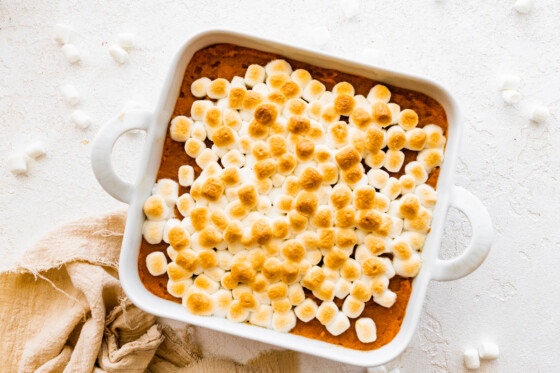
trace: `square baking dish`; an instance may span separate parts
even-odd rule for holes
[[[452,184],[459,142],[463,127],[459,106],[452,94],[444,87],[430,79],[348,60],[337,56],[236,32],[221,30],[212,30],[196,34],[180,47],[171,65],[158,102],[154,111],[134,110],[121,113],[104,125],[94,140],[91,159],[94,172],[101,186],[116,199],[129,204],[128,215],[121,249],[119,274],[123,289],[132,302],[145,311],[155,315],[188,323],[349,364],[361,366],[377,366],[394,359],[406,348],[414,333],[420,315],[429,280],[449,281],[466,276],[482,264],[490,249],[493,236],[492,224],[487,211],[480,201],[468,191]],[[142,208],[144,200],[149,196],[159,168],[168,126],[180,89],[185,69],[194,53],[202,48],[219,43],[228,43],[281,55],[310,64],[372,79],[395,86],[421,92],[437,100],[445,109],[449,123],[447,144],[438,182],[438,199],[433,215],[431,230],[427,237],[422,253],[423,266],[415,279],[403,322],[397,336],[388,344],[376,350],[368,351],[355,350],[287,333],[282,333],[244,323],[237,323],[221,318],[196,316],[188,313],[182,305],[158,297],[149,292],[140,281],[137,264],[144,218]],[[137,180],[132,184],[120,178],[113,168],[111,154],[116,141],[123,133],[135,129],[143,130],[148,133],[141,153],[141,162]],[[470,243],[463,253],[454,259],[444,260],[437,258],[447,210],[451,205],[465,213],[472,227],[472,237]]]

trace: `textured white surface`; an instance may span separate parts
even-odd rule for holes
[[[489,2],[437,1],[360,1],[358,16],[346,20],[336,2],[293,0],[289,2],[233,1],[92,2],[81,0],[68,4],[32,0],[3,2],[0,6],[0,157],[0,254],[2,268],[16,260],[26,247],[57,224],[87,215],[125,207],[105,193],[95,181],[89,165],[90,143],[99,127],[132,100],[149,108],[154,106],[170,60],[179,44],[198,30],[214,27],[232,28],[305,45],[305,31],[325,25],[332,36],[323,49],[353,57],[369,47],[385,52],[386,66],[428,76],[451,88],[463,106],[466,125],[457,171],[457,184],[469,189],[483,200],[495,222],[496,237],[493,249],[483,266],[469,277],[452,283],[433,283],[428,290],[424,311],[416,334],[408,349],[389,368],[399,366],[402,372],[462,372],[462,350],[484,339],[498,342],[502,354],[497,361],[482,361],[480,372],[554,371],[560,362],[557,352],[560,299],[555,281],[560,265],[560,231],[558,227],[560,156],[560,73],[557,16],[560,12],[560,1],[538,0],[529,14],[521,15],[513,9],[514,1]],[[224,354],[243,361],[269,346],[206,330],[196,331],[206,353]],[[45,156],[29,162],[28,175],[13,176],[4,162],[10,152],[20,151],[33,139],[44,139],[50,152]],[[134,173],[143,134],[131,133],[119,139],[114,159],[118,170],[130,179]],[[441,256],[450,258],[460,252],[468,240],[468,225],[462,215],[451,210]],[[78,107],[91,115],[93,123],[85,132],[69,122],[72,110],[59,93],[64,84],[73,84],[83,97]],[[53,37],[55,23],[67,24],[74,29],[70,41],[81,52],[81,61],[70,66]],[[518,73],[522,78],[519,90],[523,97],[519,105],[505,105],[499,91],[499,73]],[[107,51],[121,32],[135,32],[135,46],[126,65],[116,64]],[[303,355],[302,364],[305,371],[363,371],[359,369]],[[535,125],[526,118],[533,102],[548,104],[551,114],[547,122]]]

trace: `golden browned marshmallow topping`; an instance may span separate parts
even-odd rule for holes
[[[153,276],[169,274],[168,293],[180,298],[188,312],[198,315],[212,315],[236,322],[246,321],[282,332],[291,330],[298,319],[307,322],[316,317],[335,336],[349,328],[349,318],[358,318],[370,299],[385,307],[392,307],[396,295],[388,289],[389,279],[396,274],[413,278],[421,268],[421,253],[438,196],[436,191],[426,184],[431,170],[442,165],[445,136],[441,128],[432,124],[422,127],[417,112],[390,102],[392,93],[387,86],[379,84],[372,87],[367,96],[357,95],[349,82],[339,82],[329,91],[305,69],[294,70],[286,60],[274,60],[265,66],[249,65],[244,76],[232,80],[200,78],[193,83],[192,91],[209,99],[194,101],[190,117],[178,116],[172,119],[169,127],[171,140],[185,143],[185,154],[195,159],[202,172],[197,178],[193,166],[182,165],[175,181],[166,178],[158,182],[143,207],[146,218],[142,231],[148,243],[170,243],[166,253],[158,251],[147,256],[146,265]],[[360,319],[355,325],[362,341],[375,341],[375,326],[367,319]],[[416,151],[416,158],[403,168],[405,152]],[[335,296],[345,301],[340,311],[333,301]],[[190,188],[190,192],[178,195],[179,185]],[[184,219],[174,218],[175,206]],[[313,293],[315,299],[307,298],[304,288]],[[207,147],[205,139],[210,139],[214,145]],[[391,253],[391,259],[380,255]]]

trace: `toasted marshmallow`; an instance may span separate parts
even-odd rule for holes
[[[254,64],[251,64],[247,69],[244,79],[246,85],[250,87],[253,87],[258,84],[264,82],[266,74],[265,70],[262,66]]]
[[[391,97],[391,93],[389,89],[385,86],[381,84],[378,84],[373,87],[370,90],[368,94],[367,99],[372,104],[379,101],[385,103],[389,103]]]
[[[417,113],[413,110],[409,109],[406,109],[402,111],[401,110],[398,122],[401,127],[406,130],[410,130],[414,129],[417,125],[419,120],[418,117]]]
[[[334,104],[334,109],[337,114],[348,116],[351,114],[355,106],[355,102],[354,98],[350,95],[346,94],[340,94],[335,97]]]
[[[335,303],[331,301],[321,303],[316,312],[316,317],[319,322],[323,325],[327,325],[333,321],[338,313],[339,313],[338,308]]]
[[[529,115],[530,120],[535,122],[540,123],[544,122],[549,118],[550,114],[548,107],[538,104],[536,104],[531,107],[530,112],[530,117]]]
[[[250,311],[243,307],[242,306],[239,300],[234,300],[231,304],[227,314],[226,317],[230,320],[236,322],[242,322],[246,321],[249,317],[250,313]]]
[[[351,96],[354,96],[355,92],[355,90],[353,86],[348,82],[343,81],[336,84],[332,89],[333,94],[336,96],[344,94]]]
[[[350,292],[352,284],[352,283],[347,280],[343,278],[340,278],[336,280],[335,285],[335,296],[340,299],[343,299],[347,297]]]
[[[209,98],[214,99],[219,99],[227,97],[229,89],[229,82],[225,79],[219,78],[212,81],[207,87],[207,91],[206,93]]]
[[[169,179],[160,179],[154,186],[152,190],[152,194],[162,196],[166,203],[171,206],[174,204],[178,197],[178,183],[173,180]]]
[[[334,228],[319,228],[318,230],[317,228],[318,240],[318,247],[322,250],[328,250],[332,249],[335,243],[335,232]]]
[[[191,91],[192,95],[198,98],[202,98],[202,97],[206,96],[208,87],[211,83],[210,79],[206,77],[205,77],[195,80],[191,85]]]
[[[186,165],[184,165],[179,168],[178,175],[179,184],[186,187],[191,186],[194,180],[194,170],[192,166]]]
[[[180,298],[184,297],[189,289],[192,285],[193,281],[190,279],[186,279],[184,280],[176,281],[168,280],[167,283],[167,289],[168,293],[175,297]]]
[[[197,158],[206,148],[206,146],[204,142],[197,138],[189,138],[185,143],[185,150],[188,156],[192,158]]]
[[[214,302],[210,295],[204,292],[199,290],[195,290],[187,296],[183,298],[183,303],[189,312],[196,315],[204,316],[208,316],[212,314],[214,310]]]
[[[380,192],[385,195],[391,200],[393,200],[398,197],[401,191],[401,187],[400,183],[397,178],[391,177],[387,182],[381,189]]]
[[[270,61],[265,67],[266,74],[269,76],[271,75],[283,73],[288,75],[292,74],[293,71],[291,65],[286,61],[282,59],[275,59],[277,60]]]
[[[518,12],[522,14],[527,14],[532,9],[533,5],[533,0],[517,0],[514,5],[514,9]]]
[[[377,151],[379,152],[373,153],[369,153],[366,155],[365,162],[369,167],[373,169],[377,169],[381,168],[384,164],[386,159],[386,153],[382,150]]]
[[[212,300],[214,304],[214,310],[213,315],[217,317],[226,317],[226,316],[233,301],[231,290],[221,289],[211,295]]]
[[[389,175],[386,171],[379,169],[372,169],[367,173],[368,179],[368,184],[373,187],[377,189],[380,189],[384,187],[389,179]]]
[[[307,70],[303,69],[296,69],[291,75],[291,79],[303,90],[309,83],[312,79],[311,75]]]
[[[53,35],[54,40],[58,42],[61,45],[67,44],[69,42],[71,34],[71,28],[63,24],[56,24],[54,27],[54,37]]]
[[[342,311],[347,317],[352,318],[356,318],[360,316],[363,311],[365,307],[365,303],[357,299],[351,295],[347,297],[346,298],[342,307]]]
[[[361,129],[365,129],[372,123],[373,119],[369,112],[366,108],[362,107],[356,107],[352,112],[349,119],[349,123]]]
[[[428,178],[428,174],[426,170],[423,165],[419,162],[418,161],[414,161],[409,163],[405,166],[405,174],[413,178],[416,184],[417,185],[421,185],[425,183],[426,182]]]
[[[212,102],[213,101],[205,100],[198,100],[193,102],[191,106],[191,115],[193,120],[198,121],[202,121],[204,118],[207,110],[214,106]]]
[[[73,64],[79,61],[80,61],[81,57],[79,52],[77,48],[72,44],[64,44],[61,49],[64,57],[71,64]]]
[[[66,85],[62,87],[61,91],[64,99],[68,104],[72,106],[76,106],[80,101],[80,97],[79,93],[75,87],[71,85]]]
[[[81,110],[76,110],[72,112],[71,117],[70,117],[73,123],[82,129],[87,129],[91,124],[92,123],[90,118],[88,114]]]
[[[416,185],[415,179],[412,176],[404,174],[406,175],[402,175],[399,179],[399,181],[401,185],[401,193],[404,194],[411,193],[414,189]]]
[[[350,322],[347,316],[342,312],[338,312],[334,317],[329,324],[326,325],[327,330],[331,334],[335,336],[337,336],[341,334],[347,330],[350,326]]]
[[[477,350],[473,348],[468,348],[463,352],[463,356],[464,364],[467,369],[474,370],[479,368],[480,366],[480,360],[479,355]],[[527,10],[528,11],[524,11],[521,13],[525,13],[529,11]],[[523,0],[518,0],[518,4],[521,1]]]
[[[114,45],[109,48],[109,53],[114,60],[119,63],[122,64],[126,63],[128,60],[129,56],[128,52],[124,49],[117,45]]]
[[[146,220],[143,224],[142,231],[143,237],[148,243],[153,244],[157,244],[162,241],[165,224],[165,221],[154,221]]]
[[[359,340],[363,343],[369,343],[373,342],[377,339],[376,330],[376,326],[374,322],[371,318],[365,318],[365,317],[357,320],[355,324],[356,332]]]
[[[291,82],[291,78],[290,78],[289,74],[281,73],[277,73],[272,75],[268,75],[266,81],[266,85],[267,89],[265,90],[262,88],[259,89],[259,84],[252,89],[264,95],[266,95],[271,91],[277,90],[281,91],[285,95],[289,91],[291,96],[293,87],[293,86],[285,92],[282,89],[285,84]],[[299,87],[294,83],[296,89],[299,91]]]
[[[508,90],[503,90],[501,93],[503,99],[505,103],[510,104],[514,104],[518,103],[521,99],[521,95],[517,90],[511,89],[506,89]]]
[[[308,322],[314,318],[317,313],[318,307],[316,303],[311,299],[307,298],[300,304],[294,309],[295,314],[298,318],[304,322]]]
[[[442,128],[434,124],[430,124],[423,127],[423,128],[427,135],[426,148],[443,148],[446,142],[445,135],[444,137]]]
[[[143,206],[143,210],[146,216],[150,220],[162,220],[167,217],[169,212],[169,208],[165,201],[163,197],[159,195],[153,195],[148,198],[145,202]]]
[[[499,356],[499,348],[497,344],[491,342],[485,341],[479,345],[478,350],[478,354],[480,358],[480,359],[487,360],[494,360],[498,358]]]
[[[347,124],[343,121],[339,121],[335,123],[328,126],[327,131],[328,140],[333,147],[338,148],[342,147],[348,143],[349,139],[349,132]]]
[[[274,312],[272,319],[272,324],[271,322],[272,329],[278,332],[287,333],[296,326],[297,319],[293,311],[289,311],[285,313]]]
[[[390,290],[386,290],[382,295],[378,297],[374,297],[374,302],[386,308],[390,308],[395,303],[396,299],[396,294]]]
[[[415,128],[406,132],[406,141],[405,148],[411,150],[415,151],[419,151],[423,149],[427,141],[427,135],[425,130],[421,128]]]
[[[420,152],[417,157],[417,160],[429,173],[432,169],[441,165],[443,161],[443,149],[425,149]]]
[[[399,209],[399,215],[407,219],[414,219],[418,215],[420,208],[420,200],[417,195],[409,193],[404,195],[400,200]]]
[[[326,88],[324,84],[317,80],[311,80],[305,87],[303,91],[303,97],[306,101],[310,102],[318,100],[321,96],[326,90]]]
[[[404,277],[415,277],[418,273],[421,267],[422,263],[420,256],[416,253],[412,253],[407,259],[402,259],[397,256],[393,257],[393,266],[397,275]]]
[[[392,123],[393,119],[392,117],[392,113],[387,104],[381,101],[376,101],[372,106],[372,116],[374,123],[375,123],[383,127],[387,126]]]
[[[399,172],[404,162],[405,156],[403,152],[399,150],[391,150],[389,149],[386,153],[386,157],[383,166],[387,171],[392,172]]]
[[[263,327],[270,327],[272,320],[273,314],[273,310],[271,306],[267,305],[260,305],[256,311],[251,314],[249,321],[251,324]]]
[[[403,129],[398,126],[392,126],[387,132],[387,145],[390,150],[401,150],[406,144],[406,135]]]
[[[193,126],[192,120],[184,116],[177,116],[171,121],[170,130],[169,128],[171,138],[175,141],[180,142],[185,142],[190,136],[191,131]]]
[[[211,149],[205,148],[196,158],[196,162],[199,167],[203,169],[204,169],[210,164],[214,162],[217,162],[219,158],[218,157]]]

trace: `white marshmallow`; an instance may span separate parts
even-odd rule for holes
[[[426,184],[422,184],[417,187],[414,193],[418,196],[422,205],[430,209],[434,207],[437,201],[437,192],[430,186]]]
[[[80,101],[80,97],[78,92],[76,88],[70,85],[66,85],[62,87],[61,91],[64,99],[68,104],[72,106],[76,106]]]
[[[416,276],[420,269],[422,261],[418,253],[414,252],[409,258],[405,259],[401,259],[396,256],[393,259],[393,267],[395,271],[399,276],[412,278]]]
[[[466,368],[471,370],[478,369],[480,366],[480,361],[479,357],[478,352],[475,348],[469,348],[465,350],[463,354],[464,364]]]
[[[288,332],[296,326],[297,319],[293,311],[290,310],[286,313],[281,314],[276,312],[275,311],[272,317],[272,329],[279,332]]]
[[[334,318],[326,327],[327,331],[334,336],[337,336],[341,334],[345,331],[350,327],[350,322],[347,316],[342,312],[338,312]]]
[[[420,162],[416,161],[415,161],[408,163],[405,167],[405,174],[412,177],[415,181],[415,185],[420,185],[424,184],[427,180],[429,175],[425,169]]]
[[[197,121],[201,121],[204,119],[206,111],[210,108],[214,106],[213,102],[209,100],[198,100],[193,102],[191,106],[191,115],[193,120]]]
[[[173,296],[179,298],[181,298],[187,293],[188,289],[192,286],[193,280],[189,278],[188,279],[184,279],[179,281],[176,281],[168,280],[167,285],[167,291]]]
[[[517,0],[515,4],[514,5],[514,9],[518,12],[523,14],[527,14],[532,8],[533,4],[533,0]]]
[[[257,311],[253,312],[249,320],[251,324],[259,326],[268,328],[271,324],[273,316],[273,308],[269,305],[260,305]]]
[[[158,276],[162,275],[166,273],[167,267],[167,261],[166,257],[164,253],[159,251],[155,251],[147,255],[146,260],[146,266],[148,270],[152,276]]]
[[[87,129],[91,124],[92,123],[90,117],[84,111],[80,110],[75,110],[71,115],[71,121],[79,127],[83,129]]]
[[[7,165],[9,170],[14,174],[23,174],[27,172],[27,162],[24,155],[20,153],[16,153],[11,155],[10,155],[7,160]]]
[[[109,48],[109,53],[114,60],[119,63],[122,64],[126,63],[128,60],[128,52],[122,48],[116,45],[114,45]]]
[[[520,78],[518,75],[510,74],[504,74],[499,77],[500,90],[517,90],[519,87],[520,82]]]
[[[365,318],[365,317],[357,320],[355,324],[356,332],[359,340],[364,343],[369,343],[373,342],[377,339],[376,330],[376,326],[374,322],[371,318]]]
[[[284,74],[291,75],[293,71],[293,70],[290,64],[286,61],[282,59],[275,59],[277,60],[270,61],[265,67],[266,74],[269,76],[277,74]]]
[[[491,342],[485,341],[486,342],[482,342],[478,348],[478,354],[480,358],[480,359],[487,360],[494,360],[498,358],[499,356],[499,348],[497,344]]]
[[[163,237],[164,228],[167,221],[155,221],[147,220],[143,222],[142,232],[143,236],[146,241],[151,244],[157,244],[161,242]]]
[[[186,187],[191,186],[194,181],[194,170],[192,166],[186,165],[184,165],[179,168],[178,175],[179,184]]]
[[[132,48],[134,45],[135,34],[133,33],[120,33],[117,37],[117,43],[121,48],[128,49]]]
[[[71,30],[68,26],[61,24],[56,24],[54,27],[54,40],[55,40],[61,45],[67,44],[69,42],[71,34]]]
[[[430,124],[423,127],[423,128],[427,135],[427,141],[425,147],[428,148],[443,148],[446,141],[442,128],[434,124]]]
[[[521,98],[521,94],[516,90],[510,89],[506,90],[502,90],[502,97],[505,103],[512,104],[518,103],[519,102]]]
[[[396,299],[396,294],[390,290],[386,290],[381,296],[373,298],[374,302],[384,307],[389,308],[395,303]]]
[[[546,121],[550,115],[550,113],[548,107],[541,105],[535,104],[530,110],[530,120],[535,121],[533,122],[541,123]]]
[[[357,0],[339,0],[339,4],[346,18],[350,19],[356,16],[360,10],[359,3]]]
[[[309,31],[308,36],[308,41],[311,46],[315,48],[321,48],[325,46],[329,41],[331,37],[330,32],[326,26],[318,26]]]
[[[392,115],[392,119],[391,124],[397,124],[400,117],[400,107],[398,104],[394,103],[388,103],[387,105],[390,110]]]
[[[30,143],[25,147],[24,151],[27,156],[35,159],[40,157],[46,154],[46,150],[45,145],[42,141],[35,141],[31,143]]]
[[[167,247],[166,251],[168,255],[171,259],[173,261],[175,261],[179,251],[175,250],[171,245]]]
[[[61,49],[64,57],[69,63],[73,64],[81,60],[80,54],[77,48],[72,44],[65,44]]]

